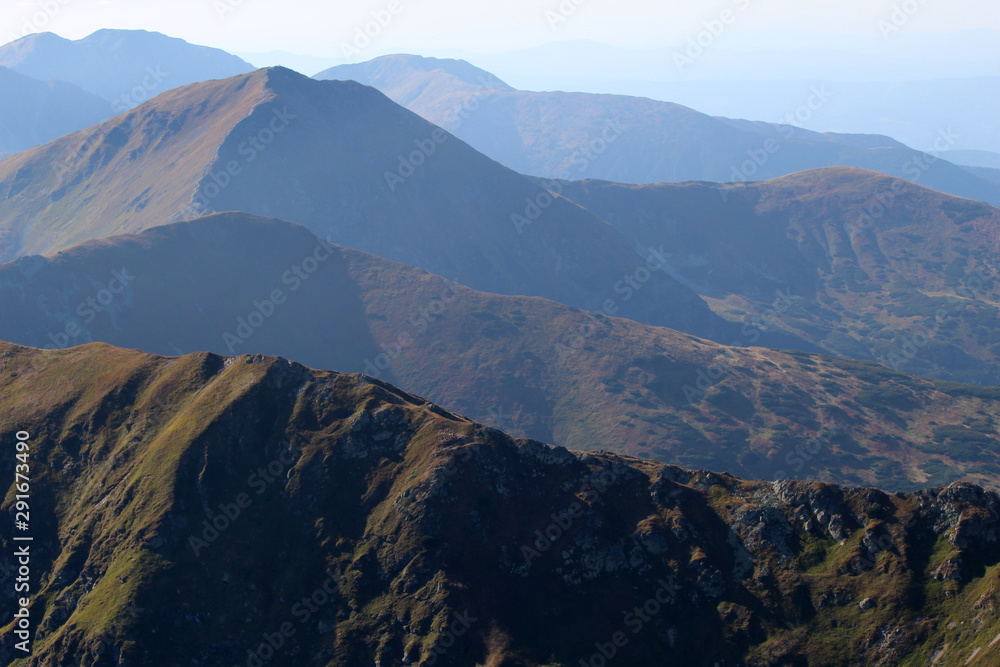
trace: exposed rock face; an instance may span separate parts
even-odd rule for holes
[[[1000,496],[965,483],[909,495],[799,482],[755,482],[605,453],[580,453],[508,437],[371,378],[316,371],[273,357],[226,358],[205,354],[164,358],[97,345],[50,353],[0,343],[0,441],[9,443],[18,429],[31,432],[36,555],[30,582],[35,651],[25,664],[154,665],[267,664],[562,665],[596,664],[612,655],[622,665],[924,664],[947,644],[939,665],[962,664],[977,648],[983,665],[997,660],[997,602]],[[10,525],[0,527],[0,570],[12,571]],[[15,659],[8,625],[0,659]],[[14,614],[14,600],[5,598],[0,613]],[[13,480],[12,462],[4,460],[0,472]]]

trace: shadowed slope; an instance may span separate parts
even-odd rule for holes
[[[491,75],[475,77],[473,86],[466,71],[475,68],[461,61],[463,68],[415,56],[385,56],[362,64],[335,67],[315,75],[319,79],[352,79],[377,87],[392,99],[451,132],[485,154],[519,172],[548,178],[599,179],[630,183],[680,182],[694,180],[725,181],[772,178],[807,169],[843,165],[870,169],[913,180],[950,193],[1000,205],[1000,186],[948,162],[914,150],[886,136],[821,133],[785,125],[709,116],[679,104],[621,95],[513,90]],[[789,111],[806,102],[816,112],[836,94],[822,85],[803,90],[803,97]],[[937,149],[943,151],[954,146],[955,138],[943,131]]]
[[[1000,384],[1000,274],[1000,210],[988,205],[954,197],[878,173],[846,167],[807,171],[766,182],[724,185],[697,183],[636,186],[593,181],[561,184],[561,193],[595,211],[637,244],[663,241],[674,252],[668,263],[674,276],[706,297],[716,311],[756,329],[754,322],[785,330],[833,353],[880,361],[907,371],[959,381]],[[754,334],[746,342],[758,343]]]
[[[580,449],[604,448],[764,479],[782,475],[907,489],[964,475],[993,485],[1000,477],[997,441],[1000,407],[995,389],[949,385],[892,372],[875,365],[760,349],[729,348],[671,330],[589,313],[538,298],[504,296],[474,291],[426,272],[349,249],[330,247],[298,226],[241,214],[225,214],[86,244],[50,258],[28,257],[0,267],[0,338],[37,346],[62,347],[97,340],[169,355],[202,349],[225,353],[259,352],[294,356],[310,366],[375,374],[452,409],[523,435]]]
[[[490,160],[371,89],[352,82],[318,82],[280,67],[242,76],[175,89],[111,121],[0,162],[0,258],[52,252],[92,238],[137,231],[195,215],[199,211],[241,210],[299,222],[326,239],[430,270],[470,286],[499,293],[538,295],[595,311],[614,298],[621,315],[714,337],[727,337],[728,327],[692,292],[665,275],[645,285],[643,299],[620,299],[615,285],[641,269],[653,255],[651,248],[634,248],[602,220]]]
[[[5,67],[0,67],[0,158],[21,151],[107,119],[113,115],[110,103],[71,84],[57,81],[44,82],[21,75]]]
[[[275,357],[194,355],[169,359],[97,345],[49,353],[0,343],[0,441],[13,444],[18,430],[30,433],[32,533],[30,582],[33,654],[26,660],[13,649],[12,624],[3,628],[0,659],[15,664],[247,664],[352,666],[393,662],[567,667],[611,651],[624,664],[926,664],[944,646],[938,665],[961,665],[974,650],[985,665],[996,656],[999,498],[969,484],[899,496],[806,483],[757,483],[606,454],[581,455],[486,429],[399,390],[361,377],[311,370]],[[0,525],[4,571],[13,569],[12,525]],[[15,458],[4,458],[0,474],[13,481]],[[16,612],[11,598],[4,597],[0,609],[8,619]],[[11,512],[15,493],[11,486],[3,506]]]

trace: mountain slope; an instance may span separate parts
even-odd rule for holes
[[[391,98],[451,132],[485,154],[519,172],[548,178],[609,180],[630,183],[750,180],[772,178],[811,168],[844,165],[876,170],[960,196],[1000,204],[1000,187],[950,163],[911,149],[887,137],[819,133],[783,125],[712,117],[677,104],[629,96],[511,90],[506,84],[480,83],[474,86],[445,67],[435,68],[417,56],[386,56],[363,66],[334,67],[316,75],[318,79],[342,79],[361,76],[357,81],[379,88]],[[822,107],[833,93],[817,87],[806,96],[814,111]],[[939,150],[953,147],[952,139],[943,135]],[[414,78],[427,82],[415,91],[408,81]]]
[[[653,281],[645,267],[656,260],[652,248],[634,248],[604,221],[499,165],[371,89],[352,82],[318,82],[280,67],[241,76],[175,89],[105,123],[0,162],[0,259],[59,250],[90,239],[145,229],[205,212],[240,210],[302,223],[319,236],[437,273],[478,289],[501,293],[537,295],[596,311],[615,298],[620,315],[713,337],[725,337],[728,327],[692,292],[659,271]],[[639,272],[645,282],[642,298],[625,299],[615,286]]]
[[[394,101],[420,114],[426,104],[441,104],[451,95],[454,102],[461,103],[465,94],[485,89],[515,90],[491,73],[474,66],[463,60],[395,55],[382,57],[362,63],[342,65],[327,71],[337,76],[326,76],[322,73],[313,77],[321,80],[334,78],[361,82],[384,91],[391,90]],[[421,111],[410,106],[415,104]]]
[[[349,666],[378,663],[565,667],[615,658],[627,665],[831,664],[961,665],[972,655],[985,665],[997,660],[1000,497],[964,483],[913,495],[790,482],[758,483],[610,455],[582,455],[528,441],[512,440],[382,383],[303,367],[274,357],[194,355],[169,359],[97,345],[49,353],[0,343],[0,439],[11,444],[20,430],[29,443],[32,497],[30,600],[33,654],[27,659],[14,650],[13,622],[3,628],[2,659],[10,664],[249,664]],[[14,570],[13,526],[0,526],[4,572]],[[0,473],[13,481],[15,458],[4,458]],[[18,610],[6,596],[0,603],[6,619]],[[2,506],[13,512],[15,491],[12,485]]]
[[[605,218],[636,244],[661,242],[673,250],[669,268],[675,276],[705,296],[717,311],[732,319],[784,329],[831,352],[881,362],[912,372],[966,382],[1000,385],[1000,273],[1000,210],[977,202],[956,198],[880,174],[848,168],[831,168],[800,173],[766,182],[723,185],[700,183],[636,186],[598,182],[561,183],[560,192]]]
[[[103,121],[113,115],[110,105],[104,100],[73,85],[57,81],[43,82],[19,74],[5,67],[0,67],[0,157],[18,152]]]
[[[140,30],[123,30],[101,29],[82,39],[71,41],[50,33],[32,34],[0,47],[0,65],[37,79],[66,81],[112,102],[116,113],[133,107],[168,89],[196,82],[228,77],[252,71],[253,67],[241,59],[218,49],[195,45],[159,33]]]
[[[225,214],[89,243],[50,258],[28,257],[0,267],[0,339],[41,347],[63,347],[96,341],[170,355],[194,350],[292,355],[311,366],[376,375],[449,408],[517,434],[584,450],[604,449],[769,480],[791,476],[909,490],[961,477],[1000,486],[1000,396],[995,389],[941,383],[896,373],[872,364],[760,349],[729,348],[674,331],[589,313],[538,298],[502,296],[475,291],[419,270],[321,241],[299,226],[240,214]]]

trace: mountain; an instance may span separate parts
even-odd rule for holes
[[[779,122],[806,103],[814,87],[825,87],[831,94],[822,108],[799,113],[792,124],[807,130],[888,135],[915,149],[934,154],[952,163],[964,166],[967,154],[989,153],[971,148],[986,148],[1000,152],[1000,123],[993,111],[1000,103],[1000,81],[995,68],[989,75],[955,77],[956,69],[929,80],[875,81],[848,81],[841,75],[813,72],[801,78],[779,78],[767,80],[741,79],[671,81],[612,81],[573,90],[638,96],[682,104],[713,116],[764,119]],[[934,145],[941,130],[951,131],[955,146],[943,151]]]
[[[970,166],[964,168],[971,173],[983,179],[995,182],[1000,183],[1000,169],[987,167],[976,167]]]
[[[983,150],[955,150],[948,151],[941,156],[960,166],[985,167],[996,169],[1000,169],[1000,153]]]
[[[71,84],[55,81],[43,82],[19,74],[5,67],[0,67],[0,157],[15,153],[105,120],[114,114],[106,101]]]
[[[510,91],[514,89],[489,72],[476,67],[463,60],[397,55],[390,55],[357,64],[346,64],[327,69],[313,77],[320,80],[336,79],[362,82],[382,90],[391,90],[393,100],[423,116],[429,108],[449,101],[460,104],[468,94],[478,92],[485,89]],[[337,74],[336,78],[326,74]]]
[[[80,40],[71,41],[50,33],[31,34],[0,47],[0,65],[36,79],[66,81],[110,101],[115,113],[123,112],[169,89],[191,83],[228,77],[254,70],[250,64],[219,49],[189,44],[183,40],[144,30],[120,30],[102,29]]]
[[[547,178],[598,179],[630,183],[762,180],[812,168],[842,165],[871,169],[912,180],[956,195],[1000,204],[1000,187],[944,160],[914,150],[887,137],[818,133],[784,124],[754,122],[708,116],[678,104],[628,96],[512,90],[493,76],[472,86],[469,77],[458,76],[455,65],[440,66],[417,56],[386,56],[362,66],[337,66],[315,75],[320,80],[360,77],[359,82],[381,89],[386,95],[454,134],[488,156],[519,172]],[[823,84],[804,92],[801,101],[790,110],[788,123],[793,123],[800,104],[809,116],[823,108],[835,92]],[[937,151],[955,147],[956,138],[943,127],[940,136],[931,138]]]
[[[214,211],[244,211],[298,222],[330,241],[417,266],[483,291],[542,296],[582,308],[599,311],[612,302],[616,314],[712,337],[728,336],[729,327],[690,290],[659,271],[653,278],[646,266],[658,263],[653,248],[634,248],[606,222],[498,164],[372,89],[353,82],[316,81],[280,67],[171,90],[131,111],[99,125],[0,161],[0,261],[32,253],[50,253],[87,240],[140,230]],[[627,298],[623,280],[642,281],[642,298]]]
[[[88,243],[49,258],[28,257],[0,267],[0,339],[40,347],[67,347],[95,341],[173,355],[195,350],[292,355],[314,368],[333,368],[380,377],[453,410],[520,435],[583,450],[604,449],[757,478],[795,477],[907,490],[961,478],[1000,487],[1000,395],[996,389],[944,383],[898,373],[874,364],[758,348],[726,347],[671,330],[585,312],[540,298],[480,293],[426,272],[322,241],[300,226],[241,214],[222,214]]]
[[[603,217],[635,243],[662,243],[673,251],[669,269],[674,276],[703,295],[715,310],[729,319],[789,332],[832,353],[879,361],[908,372],[979,384],[1000,384],[1000,348],[996,334],[1000,307],[1000,246],[996,236],[1000,210],[981,203],[953,197],[875,172],[846,168],[831,168],[804,172],[766,182],[738,184],[687,183],[637,186],[599,182],[560,183],[560,192]]]
[[[908,495],[799,482],[758,483],[607,454],[583,454],[507,437],[379,381],[306,368],[278,357],[198,354],[168,359],[96,344],[52,353],[0,343],[0,438],[11,448],[0,469],[13,482],[19,441],[31,472],[29,528],[0,524],[3,573],[12,578],[28,552],[26,613],[33,643],[30,660],[17,650],[14,621],[1,630],[4,663],[171,665],[247,664],[351,666],[370,664],[506,665],[530,667],[606,664],[612,657],[627,665],[831,664],[958,665],[999,660],[1000,496],[964,483]],[[21,613],[20,600],[4,595],[0,607],[6,619]],[[2,508],[14,514],[17,494],[12,486]]]

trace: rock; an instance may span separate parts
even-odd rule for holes
[[[850,534],[843,516],[839,514],[835,514],[830,517],[830,521],[828,527],[829,532],[834,539],[838,541],[842,541],[848,539]]]
[[[875,607],[875,602],[869,597],[862,600],[859,604],[859,608],[865,611],[869,610]]]

